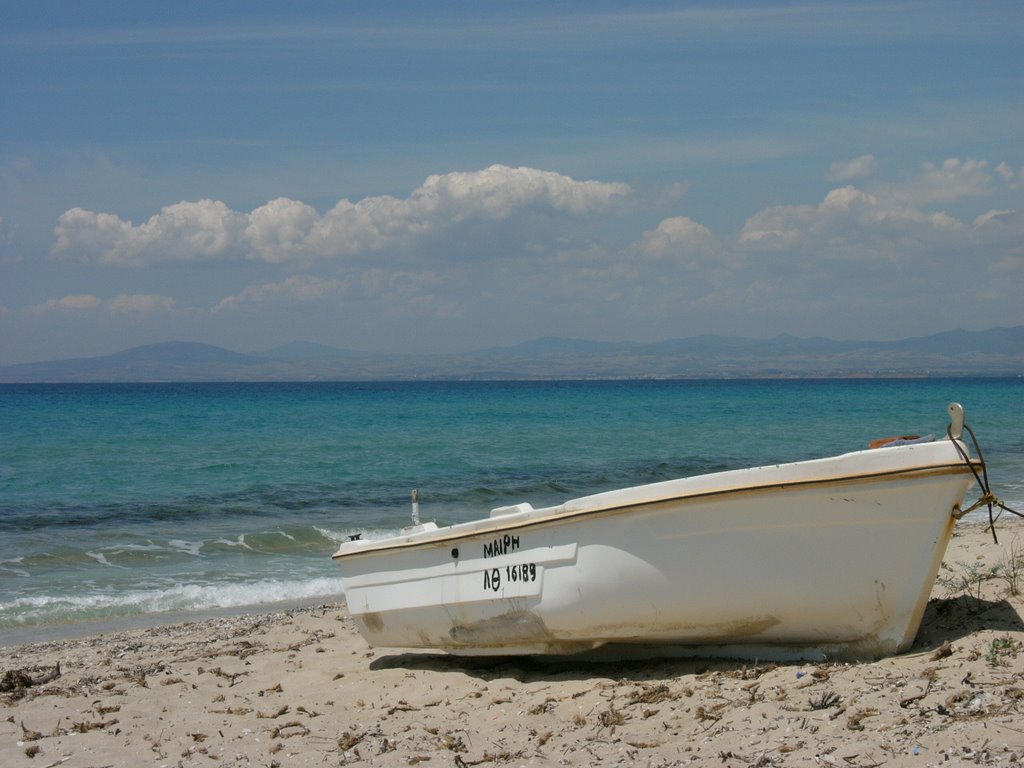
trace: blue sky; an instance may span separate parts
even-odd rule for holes
[[[297,339],[372,351],[458,351],[515,343],[543,335],[648,341],[706,333],[892,339],[947,330],[1024,324],[1024,4],[1017,2],[512,3],[176,2],[0,2],[0,364],[111,353],[138,344],[190,339],[253,352]]]

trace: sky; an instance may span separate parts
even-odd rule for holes
[[[69,2],[0,0],[0,364],[109,354],[138,345],[184,339],[253,353],[298,340],[375,352],[458,352],[513,344],[543,336],[643,342],[706,334],[770,337],[780,334],[878,340],[1024,324],[1024,10],[1020,0],[832,2],[408,2]]]

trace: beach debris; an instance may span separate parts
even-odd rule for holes
[[[851,715],[847,721],[847,727],[849,730],[862,731],[865,727],[862,722],[866,718],[874,716],[879,713],[876,709],[868,707],[859,710]]]
[[[830,676],[829,670],[821,668],[816,668],[809,673],[797,672],[797,678],[801,680],[795,687],[797,689],[803,689],[828,680]]]
[[[953,649],[950,642],[947,639],[930,657],[930,661],[938,661],[944,658],[951,656],[953,652]]]
[[[398,701],[398,703],[387,710],[388,716],[393,715],[397,712],[402,712],[419,711],[419,708],[414,706],[410,706],[406,700],[403,699]]]
[[[22,732],[22,739],[25,741],[36,741],[45,737],[41,732],[27,729],[22,721],[20,725]]]
[[[598,721],[602,727],[610,727],[623,724],[626,720],[625,716],[610,703],[609,708],[598,714]]]
[[[343,752],[347,752],[362,741],[366,737],[366,732],[354,734],[346,730],[337,741],[339,749]]]
[[[695,714],[699,721],[717,721],[721,719],[723,715],[722,710],[729,706],[731,702],[723,702],[718,704],[714,705],[709,708],[702,705],[697,707]]]
[[[72,731],[79,733],[87,733],[93,730],[99,730],[108,728],[119,723],[119,719],[115,718],[108,721],[90,721],[74,722],[72,725]]]
[[[220,710],[207,710],[212,714],[226,714],[239,716],[243,716],[249,714],[253,711],[251,708],[243,707],[230,707]]]
[[[644,686],[633,691],[629,696],[628,705],[643,704],[655,704],[678,699],[680,694],[673,692],[667,684],[657,684]]]
[[[547,714],[553,711],[558,700],[553,697],[547,697],[543,702],[535,705],[528,710],[528,714],[533,715]]]
[[[839,704],[842,700],[841,696],[833,691],[824,691],[819,696],[810,698],[809,703],[811,710],[821,710],[828,709]]]
[[[309,728],[299,721],[292,721],[276,726],[271,732],[271,738],[289,738],[297,736],[304,736],[309,734]]]
[[[899,699],[899,704],[901,708],[906,708],[912,703],[924,698],[930,690],[932,682],[931,678],[922,676],[912,679],[904,686]]]
[[[231,653],[242,660],[261,651],[266,647],[261,644],[257,644],[247,640],[242,640],[237,643],[235,648]]]
[[[257,717],[263,719],[275,719],[284,715],[290,711],[290,707],[286,704],[281,707],[274,713],[269,713],[257,712]]]
[[[750,666],[745,665],[738,670],[726,672],[729,676],[736,677],[743,680],[753,680],[758,679],[766,674],[778,669],[779,665],[775,663],[769,663],[769,664]],[[798,673],[798,677],[802,676],[802,673]]]
[[[441,742],[444,747],[450,751],[455,753],[466,752],[467,750],[466,744],[461,736],[455,736],[451,733],[447,733],[442,736]]]
[[[219,666],[205,671],[203,667],[198,668],[198,673],[203,675],[204,671],[217,676],[229,681],[229,687],[233,687],[237,682],[238,678],[246,676],[251,673],[248,671],[236,672],[232,673],[226,672]]]
[[[663,742],[657,741],[626,740],[625,743],[636,749],[653,749],[661,746]]]
[[[21,691],[28,688],[45,684],[54,680],[61,674],[59,661],[53,668],[40,674],[40,668],[7,670],[0,678],[0,693],[7,693]]]
[[[457,768],[465,768],[486,763],[504,763],[513,761],[522,757],[524,753],[522,750],[514,752],[505,750],[494,753],[486,750],[479,760],[466,760],[457,755],[454,756],[454,762]]]

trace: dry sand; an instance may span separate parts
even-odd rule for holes
[[[726,661],[668,660],[623,663],[537,662],[520,659],[476,660],[368,649],[341,605],[211,620],[80,639],[0,649],[0,765],[7,767],[169,766],[508,765],[915,766],[1024,763],[1024,583],[1024,525],[1001,523],[999,546],[980,524],[961,524],[951,544],[915,647],[899,657],[864,663],[766,663]]]

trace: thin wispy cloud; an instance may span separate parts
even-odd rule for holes
[[[307,275],[294,275],[280,282],[248,286],[238,294],[226,297],[213,308],[214,313],[239,308],[248,304],[260,304],[273,300],[285,300],[291,302],[302,302],[319,301],[330,298],[343,297],[350,287],[346,280],[323,279]]]
[[[978,14],[958,4],[944,4],[944,14],[927,13],[920,3],[882,3],[867,1],[810,4],[782,2],[727,6],[701,5],[672,8],[638,5],[628,9],[598,10],[587,4],[570,10],[558,6],[524,9],[502,5],[485,13],[462,10],[456,18],[441,17],[427,8],[408,7],[405,13],[342,15],[329,5],[322,6],[314,20],[297,21],[294,14],[282,14],[274,21],[260,23],[234,15],[215,22],[190,19],[184,9],[180,18],[154,25],[141,15],[115,24],[97,23],[82,27],[10,30],[0,33],[0,43],[17,46],[80,47],[132,46],[291,45],[355,46],[361,49],[450,50],[558,50],[568,44],[596,49],[615,42],[697,41],[716,36],[738,37],[763,42],[798,40],[812,34],[819,40],[889,40],[902,34],[903,25],[912,24],[931,39],[1006,36],[1007,30],[999,14]],[[1002,19],[1013,19],[1013,9],[1008,5]]]
[[[828,175],[829,181],[840,182],[863,178],[871,175],[876,166],[876,158],[872,155],[863,155],[852,160],[835,162],[831,164]]]
[[[121,314],[144,315],[169,312],[175,308],[175,301],[172,297],[150,294],[119,294],[110,299],[105,300],[91,294],[66,295],[28,308],[29,314],[38,316],[53,313],[75,313],[97,311],[104,311]]]

